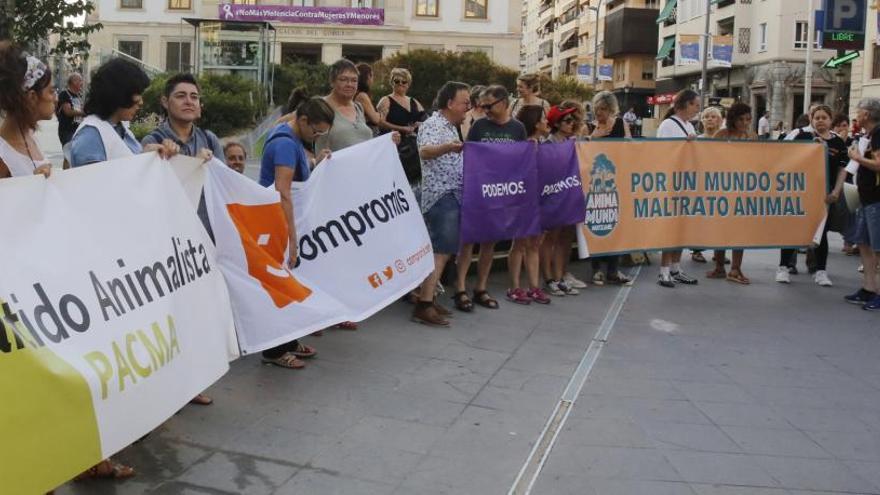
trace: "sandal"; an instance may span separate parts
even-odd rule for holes
[[[264,364],[277,366],[290,369],[303,369],[307,364],[290,352],[286,352],[280,357],[273,359],[263,357],[262,361]]]
[[[134,469],[129,466],[114,462],[110,459],[105,459],[85,471],[74,478],[75,482],[90,479],[113,479],[117,480],[130,478],[135,475]]]
[[[739,269],[732,269],[727,275],[726,279],[732,282],[744,285],[750,284],[750,280],[746,277],[744,275]]]
[[[466,291],[459,291],[454,294],[452,298],[454,302],[455,308],[463,312],[472,312],[474,308],[474,304],[470,299]]]
[[[213,404],[213,399],[206,395],[202,394],[197,394],[194,398],[190,400],[190,404],[199,405],[205,406]]]
[[[354,331],[358,329],[358,325],[355,323],[350,321],[346,321],[336,325],[335,326],[334,328],[344,330]]]
[[[476,303],[483,307],[491,309],[498,309],[499,305],[498,301],[493,298],[489,295],[488,291],[484,290],[473,290],[473,299]]]
[[[298,342],[298,345],[294,351],[290,351],[290,353],[299,358],[310,358],[315,356],[318,352],[312,347]]]
[[[694,251],[692,254],[692,259],[694,262],[701,263],[707,263],[707,261],[702,252],[698,251]]]
[[[720,268],[716,268],[706,273],[706,277],[710,279],[723,279],[727,278],[727,273],[723,268],[719,269]]]

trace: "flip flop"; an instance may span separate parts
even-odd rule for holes
[[[262,361],[264,364],[277,366],[290,369],[303,369],[307,364],[290,352],[286,352],[280,357],[273,359],[263,357]]]

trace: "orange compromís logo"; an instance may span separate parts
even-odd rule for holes
[[[280,202],[260,205],[227,204],[228,212],[240,235],[248,266],[248,273],[259,281],[279,309],[292,303],[301,302],[310,296],[312,291],[296,280],[292,273],[284,264],[284,256],[288,246],[289,233],[286,220]]]

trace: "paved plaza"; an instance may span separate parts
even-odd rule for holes
[[[842,296],[858,284],[857,259],[843,256],[836,241],[829,263],[835,288],[819,288],[808,275],[796,275],[789,287],[773,282],[776,251],[747,252],[745,266],[753,286],[701,279],[699,286],[662,289],[656,285],[657,265],[643,267],[633,288],[591,287],[577,297],[555,298],[550,306],[520,306],[503,302],[499,311],[477,309],[473,314],[456,313],[451,329],[432,328],[409,322],[410,306],[400,301],[365,322],[357,332],[332,330],[306,340],[320,351],[305,370],[293,371],[261,365],[257,355],[234,361],[228,374],[207,391],[217,401],[210,407],[188,406],[146,438],[116,457],[136,467],[139,476],[121,483],[95,482],[69,483],[58,494],[412,494],[508,494],[519,478],[515,493],[628,495],[766,495],[880,492],[880,316],[843,303]],[[576,381],[588,348],[600,354],[566,419],[552,424],[556,442],[548,446],[549,433],[542,435],[568,384]],[[506,276],[496,273],[491,290],[501,296]],[[585,278],[588,264],[580,262],[573,269]],[[707,267],[686,262],[685,267],[696,274]]]

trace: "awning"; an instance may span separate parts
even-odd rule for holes
[[[555,22],[555,19],[551,17],[551,18],[547,20],[544,24],[542,24],[538,30],[540,32],[544,31],[542,32],[548,33],[553,32],[553,26]]]
[[[675,43],[675,37],[669,37],[664,39],[656,57],[656,60],[662,60],[668,57],[672,51],[674,47]]]
[[[677,4],[677,0],[667,0],[666,4],[660,14],[656,21],[656,23],[660,24],[666,21],[671,15]]]
[[[571,38],[577,34],[577,28],[573,29],[572,29],[567,32],[562,34],[560,38],[559,47],[564,46]]]

